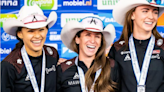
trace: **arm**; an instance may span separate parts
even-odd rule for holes
[[[157,92],[164,92],[164,74],[163,77],[162,83],[159,88]],[[164,50],[163,53],[160,55],[162,55],[160,59],[163,61],[163,66],[164,64]],[[164,67],[162,68],[164,69]],[[163,71],[164,71],[164,70],[163,70]]]
[[[57,92],[62,92],[62,85],[61,80],[62,74],[62,70],[60,65],[58,65],[57,68]]]
[[[120,88],[120,72],[118,63],[115,59],[116,55],[115,57],[116,53],[116,51],[114,46],[113,44],[112,48],[111,48],[109,53],[108,56],[110,60],[111,62],[112,60],[113,65],[112,63],[111,72],[111,78],[115,83],[116,81],[117,86],[116,86],[118,90],[116,91],[120,92],[118,91]]]
[[[2,61],[1,64],[1,92],[14,92],[14,82],[16,77],[15,72],[16,74],[16,70],[13,65],[8,62],[4,61]]]

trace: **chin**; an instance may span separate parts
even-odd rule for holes
[[[147,29],[146,32],[150,32],[154,29]]]
[[[35,47],[33,50],[36,52],[40,51],[41,50],[43,49],[40,47]]]

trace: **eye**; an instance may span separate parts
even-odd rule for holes
[[[141,12],[146,13],[149,12],[145,10]]]
[[[45,29],[39,29],[39,31],[43,31]]]
[[[158,14],[158,11],[153,12],[156,14]]]
[[[30,30],[27,32],[34,32],[34,30]]]
[[[100,38],[101,36],[100,35],[96,35],[96,38]]]
[[[90,36],[90,33],[87,33],[86,36]]]

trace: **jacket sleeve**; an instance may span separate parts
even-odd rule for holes
[[[157,92],[164,92],[164,75],[163,77],[162,84],[160,86]],[[164,50],[163,50],[161,55],[162,55],[160,59],[163,61],[163,66],[164,64]],[[162,68],[164,69],[164,67]],[[164,71],[164,70],[163,70],[163,71]]]
[[[115,60],[116,55],[116,51],[114,45],[113,45],[110,50],[109,54],[108,55],[109,58],[114,60],[114,64],[112,68],[111,66],[111,78],[115,83],[116,81],[117,92],[119,92],[120,86],[120,80],[121,82],[120,75],[120,71],[118,62]]]
[[[14,92],[14,83],[16,76],[16,70],[14,66],[8,62],[4,61],[2,61],[1,64],[1,92]]]
[[[57,68],[57,92],[62,92],[62,84],[61,80],[62,74],[62,70],[60,65],[58,65]]]

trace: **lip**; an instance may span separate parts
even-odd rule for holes
[[[87,45],[87,48],[94,49],[97,47],[93,45]]]
[[[94,45],[88,45],[86,46],[88,51],[92,53],[95,52],[96,48],[96,46]],[[95,48],[90,48],[87,46],[93,47]]]
[[[35,40],[31,41],[34,46],[37,47],[41,45],[42,40]]]
[[[146,21],[143,23],[150,25],[154,24],[153,23],[152,21]]]

